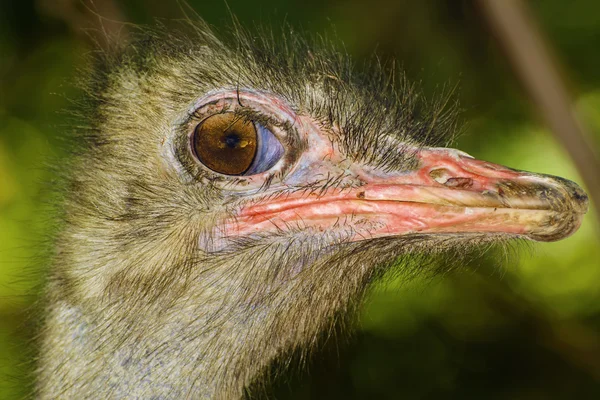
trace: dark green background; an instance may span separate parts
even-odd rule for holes
[[[600,243],[594,210],[590,210],[579,233],[563,241],[516,249],[513,254],[489,253],[451,274],[429,281],[396,282],[376,288],[361,316],[361,329],[355,337],[316,356],[307,374],[294,374],[276,381],[276,398],[378,398],[433,399],[437,398],[542,399],[600,398]],[[60,158],[60,136],[66,125],[63,111],[78,94],[72,83],[91,46],[81,27],[97,28],[96,21],[80,1],[34,0],[0,2],[0,399],[20,398],[27,390],[26,372],[33,331],[27,317],[45,270],[40,240],[52,228],[41,209],[47,198],[44,184],[52,178],[43,164],[48,157]],[[376,49],[384,60],[395,56],[412,80],[419,81],[431,96],[444,85],[457,86],[467,128],[456,146],[478,157],[518,168],[563,176],[583,184],[567,155],[546,130],[494,40],[483,18],[470,1],[446,0],[435,1],[229,0],[229,7],[244,24],[280,25],[283,20],[310,32],[334,32],[358,61],[368,56]],[[600,7],[599,1],[540,0],[529,3],[559,62],[575,100],[575,106],[598,143],[600,139]],[[174,19],[183,15],[176,1],[112,1],[120,20],[140,24],[151,24],[155,18]],[[228,24],[229,16],[224,1],[189,1],[190,5],[210,23],[218,27]],[[101,13],[106,0],[96,2]]]

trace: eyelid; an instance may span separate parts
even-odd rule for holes
[[[219,112],[233,112],[248,116],[255,121],[260,122],[266,127],[275,126],[280,128],[286,132],[292,130],[296,123],[298,111],[288,104],[286,100],[272,93],[266,93],[250,89],[232,89],[227,91],[212,91],[196,101],[189,111],[189,117],[196,120],[205,118],[207,115]],[[205,110],[210,107],[218,108],[220,110]],[[270,115],[278,115],[279,118]]]
[[[255,123],[258,123],[264,127],[268,128],[275,127],[282,128],[282,123],[275,118],[250,107],[246,106],[238,106],[231,112],[244,118]]]
[[[257,134],[257,150],[253,161],[249,168],[245,171],[244,175],[248,176],[269,171],[282,159],[285,153],[285,149],[281,143],[269,129],[256,122],[254,124]]]

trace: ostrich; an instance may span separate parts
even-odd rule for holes
[[[429,104],[421,99],[414,87],[374,63],[363,72],[324,40],[305,41],[292,32],[275,39],[266,35],[255,37],[238,29],[225,39],[217,37],[201,21],[177,33],[153,31],[118,54],[102,54],[86,87],[87,99],[78,110],[85,122],[78,125],[72,160],[67,168],[61,233],[57,236],[46,300],[46,319],[42,330],[36,391],[39,398],[146,398],[159,399],[204,398],[233,399],[243,397],[246,389],[261,378],[270,365],[300,349],[307,352],[318,342],[319,334],[347,321],[371,283],[390,268],[404,268],[408,258],[518,238],[540,241],[560,240],[576,231],[587,208],[587,196],[576,184],[561,178],[520,171],[476,159],[460,151],[445,147],[456,131],[455,119],[443,102]]]

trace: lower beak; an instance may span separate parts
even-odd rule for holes
[[[466,154],[452,149],[421,149],[416,155],[419,162],[418,168],[409,172],[376,174],[360,170],[354,172],[364,184],[350,189],[336,190],[324,190],[322,194],[299,192],[270,200],[266,199],[244,207],[239,212],[234,221],[226,225],[227,237],[288,230],[292,227],[307,228],[323,232],[350,227],[350,240],[359,240],[379,237],[405,235],[416,233],[493,233],[514,235],[538,241],[554,241],[567,237],[577,230],[588,207],[588,196],[577,184],[562,178],[514,170],[506,167],[474,159]]]

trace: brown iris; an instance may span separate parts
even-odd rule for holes
[[[192,144],[197,157],[207,167],[219,173],[229,175],[240,175],[249,169],[254,159],[257,148],[257,133],[254,124],[250,121],[232,113],[224,113],[208,117],[195,128]]]

